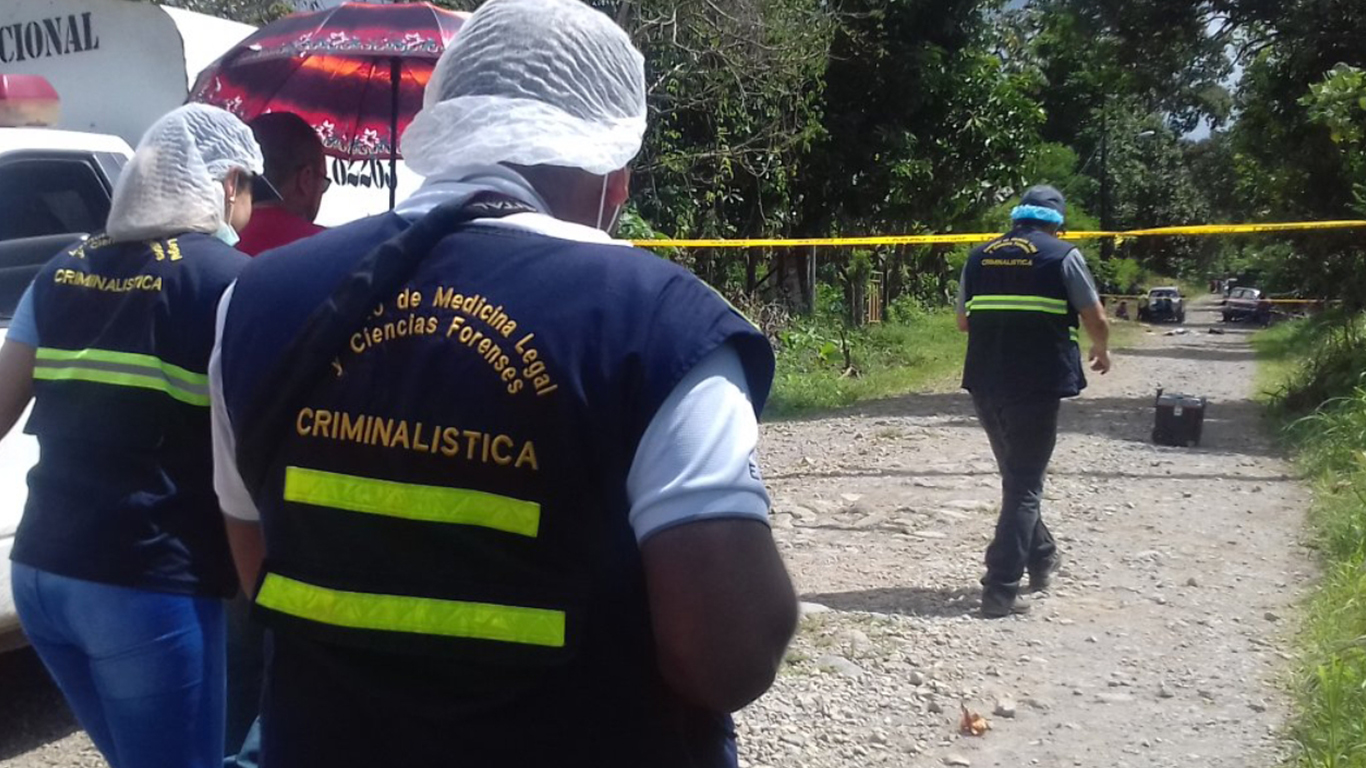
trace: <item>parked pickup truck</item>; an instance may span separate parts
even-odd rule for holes
[[[113,136],[36,128],[0,127],[0,341],[6,332],[17,301],[40,267],[65,247],[104,228],[116,177],[133,152],[125,140]],[[15,611],[11,589],[8,558],[26,498],[26,475],[38,457],[37,441],[20,431],[23,421],[0,443],[0,652],[25,644]],[[4,88],[0,86],[0,101],[4,98]]]
[[[1140,299],[1138,311],[1138,319],[1143,322],[1168,322],[1185,323],[1185,311],[1184,300],[1177,287],[1169,286],[1152,288],[1145,297]]]

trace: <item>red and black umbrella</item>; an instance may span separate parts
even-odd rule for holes
[[[295,112],[315,127],[327,154],[346,160],[390,160],[390,207],[395,203],[397,138],[422,105],[423,92],[438,59],[470,14],[450,12],[425,3],[385,4],[346,3],[327,10],[289,15],[255,31],[200,74],[189,100],[217,105],[248,121],[267,112]]]

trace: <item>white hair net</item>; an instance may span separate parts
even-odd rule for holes
[[[405,162],[420,175],[433,176],[462,165],[492,163],[572,167],[600,175],[624,168],[640,150],[646,125],[644,60],[625,32],[604,15],[578,0],[490,0],[475,12],[440,59],[424,93],[424,107],[401,137]]]
[[[150,127],[140,141],[134,156],[123,170],[115,188],[106,232],[113,241],[135,241],[192,231],[214,234],[224,222],[225,197],[222,182],[235,167],[253,174],[263,173],[262,153],[250,129],[241,120],[223,109],[203,104],[187,104],[168,113]]]

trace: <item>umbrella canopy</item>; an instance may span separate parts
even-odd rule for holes
[[[468,16],[421,3],[381,5],[350,2],[327,10],[289,15],[257,30],[200,74],[189,99],[219,106],[247,121],[267,112],[294,112],[315,127],[327,154],[346,160],[391,160],[397,159],[396,140],[422,105],[423,92],[439,57]]]

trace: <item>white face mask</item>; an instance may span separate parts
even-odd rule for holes
[[[603,225],[603,216],[605,212],[605,207],[606,195],[608,187],[609,176],[604,176],[601,190],[599,210],[597,216],[597,220],[596,227],[610,235],[614,233],[622,210],[620,206],[615,209],[605,228]]]
[[[240,240],[240,236],[232,226],[224,221],[212,235],[229,246],[236,246]]]

